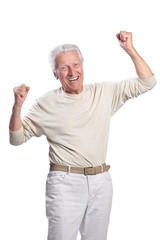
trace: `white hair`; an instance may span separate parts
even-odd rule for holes
[[[77,45],[69,44],[62,44],[64,45],[60,45],[55,48],[54,48],[49,52],[48,59],[50,65],[53,72],[57,71],[56,70],[56,61],[55,63],[56,56],[60,54],[61,53],[73,51],[77,51],[82,64],[83,64],[84,60],[81,52],[78,46]]]

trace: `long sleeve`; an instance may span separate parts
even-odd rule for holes
[[[63,165],[68,165],[86,167],[96,166],[104,163],[106,159],[111,113],[114,114],[124,103],[127,99],[135,97],[144,92],[153,88],[156,83],[155,77],[148,79],[132,79],[119,82],[104,82],[85,84],[83,90],[80,94],[71,94],[67,93],[61,88],[53,90],[47,93],[42,97],[38,101],[31,109],[27,115],[23,119],[23,124],[22,128],[15,132],[11,132],[11,142],[15,145],[19,145],[31,138],[33,136],[41,137],[42,133],[46,137],[49,144],[49,158],[50,162]]]
[[[36,102],[28,112],[26,116],[23,118],[22,122],[22,126],[19,130],[15,131],[13,131],[9,130],[10,144],[17,146],[22,144],[34,136],[39,137],[43,134],[43,126],[41,114],[42,110],[37,100]]]
[[[157,82],[155,76],[152,77],[147,79],[136,78],[132,78],[118,82],[110,82],[110,90],[112,102],[111,103],[111,117],[126,101],[127,100],[136,97],[150,90],[155,86]]]

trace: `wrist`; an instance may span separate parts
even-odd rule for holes
[[[19,111],[20,113],[22,106],[21,104],[14,103],[13,107],[13,111]]]
[[[138,54],[135,48],[133,46],[128,49],[126,51],[131,58],[134,58],[138,56]]]

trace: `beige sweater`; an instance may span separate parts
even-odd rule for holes
[[[130,78],[132,79],[123,80],[119,82],[107,82],[107,81],[92,83],[83,85],[83,91],[79,94],[70,94],[63,91],[62,86],[58,89],[50,91],[36,101],[36,102],[29,111],[22,121],[23,126],[18,131],[10,131],[10,143],[13,145],[19,145],[27,141],[33,136],[40,137],[41,135],[45,135],[49,144],[49,158],[50,162],[64,165],[68,165],[85,167],[96,166],[104,163],[106,159],[108,141],[110,120],[111,116],[124,104],[126,100],[133,98],[153,88],[156,84],[156,80],[154,76],[149,79]]]

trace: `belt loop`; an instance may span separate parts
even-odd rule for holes
[[[71,167],[69,164],[68,169],[68,175],[70,173]]]
[[[101,163],[100,167],[101,165],[101,173],[103,173],[103,165]]]

